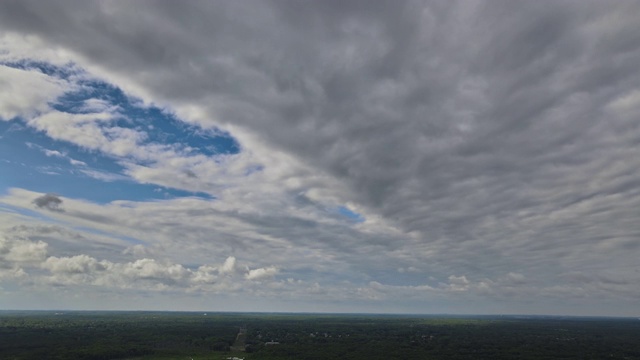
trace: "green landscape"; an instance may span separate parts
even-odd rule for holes
[[[0,316],[0,359],[140,359],[266,359],[536,359],[640,359],[640,320],[635,318],[602,318],[519,316],[378,315],[324,314],[158,312],[1,311]]]

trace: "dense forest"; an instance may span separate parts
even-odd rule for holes
[[[640,359],[640,319],[555,317],[477,316],[334,315],[296,314],[186,313],[182,312],[32,312],[0,311],[0,359],[266,359],[535,359]]]

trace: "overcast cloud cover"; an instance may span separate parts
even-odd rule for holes
[[[0,308],[31,308],[470,313],[516,313],[637,316],[640,311],[640,9],[638,1],[1,1],[0,6]]]

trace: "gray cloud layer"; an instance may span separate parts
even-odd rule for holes
[[[160,103],[176,109],[199,107],[209,118],[201,121],[239,128],[261,140],[266,148],[286,152],[310,168],[339,182],[338,197],[400,229],[406,236],[391,238],[345,234],[325,226],[318,232],[293,218],[243,218],[271,236],[292,239],[297,246],[314,248],[306,241],[318,241],[369,274],[383,270],[364,263],[357,248],[372,247],[390,257],[391,266],[454,274],[478,274],[475,280],[524,273],[541,288],[560,283],[607,283],[598,273],[607,269],[613,277],[626,279],[624,288],[638,287],[639,223],[635,211],[640,207],[640,126],[640,71],[639,3],[630,1],[573,1],[551,2],[485,1],[294,1],[190,2],[188,6],[174,1],[102,2],[25,1],[0,3],[0,28],[35,35],[74,52],[85,62],[121,79],[125,78]],[[467,286],[457,277],[450,286]]]

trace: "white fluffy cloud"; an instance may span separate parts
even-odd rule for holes
[[[249,280],[261,280],[272,277],[276,274],[278,273],[278,269],[275,267],[268,267],[266,268],[261,268],[249,270],[245,277]]]
[[[160,260],[149,258],[141,258],[127,262],[115,262],[107,260],[100,260],[84,254],[69,256],[48,256],[48,243],[21,238],[11,239],[3,236],[0,240],[0,278],[21,280],[42,285],[60,285],[80,287],[91,286],[119,289],[178,290],[213,292],[223,292],[236,287],[243,279],[252,280],[269,280],[278,272],[274,266],[235,273],[236,259],[229,256],[220,267],[204,264],[195,268],[188,268],[181,264],[173,263],[168,260]],[[44,274],[40,269],[47,270]]]
[[[232,256],[229,256],[225,261],[223,265],[221,266],[220,271],[222,273],[233,273],[236,269],[236,258]]]
[[[28,69],[24,70],[0,65],[0,120],[7,121],[17,117],[30,118],[50,110],[49,104],[65,92],[72,89],[70,84],[65,81],[48,76],[36,70]]]
[[[19,238],[9,238],[3,235],[0,239],[0,259],[4,266],[15,264],[19,265],[24,263],[28,264],[43,261],[47,252],[47,244],[41,241],[31,241],[27,239]]]

